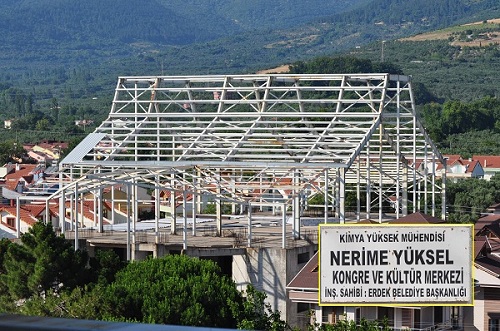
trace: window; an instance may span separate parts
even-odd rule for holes
[[[297,303],[297,313],[304,313],[309,311],[310,309],[310,304],[308,303],[299,303],[301,302]]]
[[[378,307],[377,312],[377,321],[378,319],[379,323],[383,323],[386,318],[389,326],[393,326],[394,322],[394,308],[390,307]]]
[[[6,220],[7,225],[11,227],[15,228],[15,218],[13,217],[7,217]]]
[[[309,252],[304,252],[306,253],[302,253],[298,254],[297,261],[298,265],[299,264],[307,263],[308,262],[310,258],[309,256]]]
[[[488,331],[500,331],[500,319],[491,319],[491,317],[488,321]]]
[[[500,315],[497,313],[490,313],[488,317],[489,317],[488,322],[488,331],[500,331]]]
[[[434,309],[434,324],[444,323],[443,322],[443,307],[439,306],[435,306]]]

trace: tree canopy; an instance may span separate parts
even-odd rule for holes
[[[290,327],[280,319],[280,313],[271,309],[265,302],[266,295],[249,286],[246,293],[240,292],[230,277],[223,274],[216,262],[180,255],[171,255],[123,264],[112,250],[97,250],[95,258],[89,258],[86,251],[74,250],[71,242],[55,234],[51,225],[38,222],[22,237],[20,244],[5,240],[0,240],[0,312],[7,312],[41,316],[75,318],[114,321],[130,321],[148,323],[231,328],[255,326],[264,330],[283,330]]]
[[[126,320],[132,320],[141,322],[167,324],[199,326],[225,327],[232,328],[236,327],[236,321],[231,310],[232,306],[241,304],[242,299],[233,281],[220,273],[220,269],[213,261],[196,259],[180,255],[169,255],[162,258],[150,259],[143,261],[130,263],[116,275],[116,279],[105,291],[105,301],[109,311],[102,317],[120,317]]]
[[[67,289],[72,289],[87,282],[87,267],[88,257],[85,251],[75,251],[70,242],[55,234],[51,224],[45,224],[38,222],[30,228],[28,232],[21,235],[21,244],[10,244],[3,258],[4,273],[0,275],[0,282],[6,287],[8,295],[15,300],[28,298],[45,294],[50,290],[57,292]]]

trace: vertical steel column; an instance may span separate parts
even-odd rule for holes
[[[371,219],[371,173],[370,152],[370,142],[368,141],[366,145],[367,150],[366,163],[366,213],[366,217],[367,219]]]
[[[292,233],[293,231],[293,236],[295,239],[299,239],[301,234],[300,227],[300,200],[299,189],[298,189],[300,181],[299,174],[297,170],[298,169],[294,169],[293,176],[293,228]]]
[[[356,219],[358,223],[360,221],[361,207],[361,193],[360,189],[361,181],[361,173],[360,175],[361,169],[361,156],[358,156],[357,168],[357,172],[356,197]]]
[[[21,223],[20,218],[21,220],[20,213],[21,206],[20,201],[20,196],[16,197],[16,237],[19,239],[21,235],[21,229],[20,231]]]
[[[345,175],[346,169],[344,168],[339,168],[338,171],[338,176],[337,174],[339,185],[338,191],[339,199],[339,223],[344,224],[346,219],[345,210]]]
[[[92,221],[94,225],[98,225],[98,219],[99,217],[98,212],[98,208],[97,193],[95,193],[94,191],[89,191],[90,196],[91,194],[92,202],[92,207],[93,217]],[[96,191],[97,192],[97,189]]]
[[[378,154],[379,160],[379,210],[379,214],[378,219],[381,224],[383,220],[383,175],[382,171],[383,163],[382,159],[383,155],[383,150],[382,146],[383,146],[382,136],[383,132],[383,128],[382,124],[380,124],[379,129],[379,156]]]
[[[401,176],[400,172],[401,160],[400,137],[400,112],[401,110],[400,101],[401,89],[400,82],[398,79],[397,84],[397,93],[396,98],[397,102],[396,127],[396,151],[397,163],[396,186],[396,198],[395,203],[396,215],[396,219],[399,219],[400,215],[400,196],[401,182],[400,178]]]
[[[424,207],[424,213],[428,215],[428,153],[427,144],[426,142],[424,149],[424,154],[425,152],[424,159]]]
[[[185,188],[183,191],[183,249],[184,251],[187,250],[187,228],[188,224],[187,219],[187,203],[186,198],[187,200],[187,194]]]
[[[138,210],[137,191],[137,187],[135,178],[133,178],[131,184],[130,182],[131,188],[131,193],[132,213],[131,218],[132,216],[132,259],[136,261],[136,224],[138,217]]]
[[[234,169],[231,173],[230,180],[230,184],[231,194],[234,196],[236,193],[235,186]],[[236,206],[237,204],[235,202],[231,202],[231,211],[232,215],[235,215],[236,213]]]
[[[175,177],[175,171],[172,171],[170,180],[171,196],[170,202],[171,216],[171,234],[173,235],[177,234],[176,204]],[[176,158],[176,156],[175,135],[172,135],[172,141],[171,145],[172,149],[172,161],[175,162]]]
[[[404,164],[403,165],[403,171],[402,192],[402,216],[407,216],[408,214],[408,165]]]
[[[202,193],[197,191],[196,212],[197,214],[201,214],[202,208]],[[197,174],[196,176],[198,180],[197,182],[200,186],[202,184],[201,181],[201,171],[198,167],[197,169]]]
[[[177,232],[177,222],[176,205],[176,201],[175,180],[175,173],[171,173],[171,186],[170,195],[171,193],[170,199],[171,219],[171,234],[176,236]]]
[[[282,207],[282,248],[285,249],[286,247],[286,217],[287,207],[287,203],[285,202]]]
[[[127,235],[126,239],[127,249],[127,261],[131,261],[131,231],[130,227],[131,219],[131,187],[130,183],[127,183],[126,191],[127,199]]]
[[[435,196],[436,192],[435,188],[436,188],[435,178],[436,180],[436,163],[435,154],[433,151],[432,158],[432,174],[431,172],[432,184],[431,198],[432,208],[432,216],[435,217],[436,215],[436,201]]]
[[[324,183],[325,181],[324,190],[324,223],[327,224],[328,222],[328,209],[329,205],[328,201],[329,181],[329,173],[328,169],[325,169],[324,172]]]
[[[80,192],[80,211],[81,225],[82,229],[84,227],[84,223],[85,219],[84,214],[85,205],[84,203],[85,199],[83,191],[81,194]],[[78,219],[77,220],[78,222]]]
[[[413,122],[413,138],[412,136],[413,142],[413,162],[412,166],[413,176],[413,212],[414,214],[417,210],[417,163],[416,150],[416,146],[417,128],[415,114],[412,120]]]
[[[76,182],[75,185],[75,192],[74,196],[75,204],[74,202],[75,208],[75,213],[74,211],[75,221],[74,241],[75,250],[77,250],[79,249],[78,228],[78,217],[79,219],[78,210],[78,194],[79,196],[78,189],[78,182]],[[83,204],[83,201],[80,202]]]
[[[247,213],[248,222],[247,229],[248,233],[247,240],[247,247],[251,247],[252,243],[252,207],[250,202],[249,201],[247,208],[248,208]]]
[[[65,225],[64,227],[65,221],[65,189],[63,189],[63,174],[62,169],[58,169],[60,170],[58,178],[59,188],[60,190],[61,188],[61,194],[59,198],[59,204],[58,208],[59,218],[59,226],[61,229],[61,233],[64,234],[65,230]]]
[[[418,181],[417,188],[418,192],[417,197],[417,210],[420,211],[421,211],[421,181]]]
[[[161,207],[160,186],[160,180],[159,175],[155,175],[155,206],[154,204],[155,211],[155,243],[158,244],[159,242],[159,223],[161,211]]]
[[[49,224],[50,218],[50,210],[49,201],[47,198],[45,201],[45,223],[48,224]],[[52,226],[54,226],[54,223],[53,225],[51,221]]]
[[[115,224],[116,205],[115,198],[115,185],[114,183],[111,187],[111,223],[114,224]],[[117,204],[120,205],[120,204],[121,203]]]
[[[272,171],[271,186],[274,186],[276,182],[275,171],[275,170]],[[275,203],[274,203],[272,209],[272,215],[275,216],[276,216],[278,205]],[[273,202],[277,202],[276,201],[276,192],[278,192],[274,189],[271,189],[271,193],[273,198]]]
[[[217,169],[216,174],[217,181],[216,192],[215,202],[216,206],[216,214],[215,218],[217,230],[217,236],[222,236],[222,201],[221,196],[222,192],[221,185],[221,173],[220,169]]]
[[[339,169],[336,170],[335,185],[335,218],[341,223],[340,217],[341,219],[340,210],[340,176]]]
[[[196,225],[197,207],[198,189],[197,191],[198,185],[198,178],[194,172],[193,174],[193,181],[192,200],[192,235],[196,237]]]
[[[74,204],[74,197],[71,197],[70,195],[70,207],[69,205],[70,211],[70,225],[69,230],[72,231],[73,231],[74,226],[73,222],[74,222]],[[75,187],[76,189],[76,186]]]
[[[446,179],[447,169],[447,160],[448,159],[444,158],[443,166],[442,181],[442,185],[441,192],[442,196],[441,217],[443,220],[446,220],[447,216],[446,211],[446,185],[447,177]]]
[[[61,193],[59,205],[59,221],[62,235],[63,234],[64,234],[66,229],[64,228],[66,228],[65,223],[66,225],[66,200],[65,189],[61,191]]]
[[[98,232],[101,233],[103,232],[104,228],[103,219],[104,221],[104,212],[103,214],[104,209],[103,200],[103,190],[101,186],[98,190],[98,196],[97,200],[98,208]]]
[[[259,211],[262,212],[263,212],[263,208],[262,203],[263,202],[262,195],[262,189],[261,190],[260,188],[259,196],[259,203],[260,201],[259,207]],[[264,186],[263,185],[263,180],[262,175],[263,177],[263,172],[261,172],[259,176],[259,183],[261,189]]]

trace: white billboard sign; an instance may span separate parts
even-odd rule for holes
[[[320,225],[320,270],[319,289],[320,305],[373,305],[377,304],[426,305],[472,305],[473,301],[472,256],[473,252],[472,235],[472,225],[396,225],[383,224],[379,225]]]

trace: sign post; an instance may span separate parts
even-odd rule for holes
[[[320,305],[378,305],[382,304],[395,305],[473,305],[473,289],[472,258],[473,252],[472,225],[393,225],[320,225],[320,252],[319,293]]]

